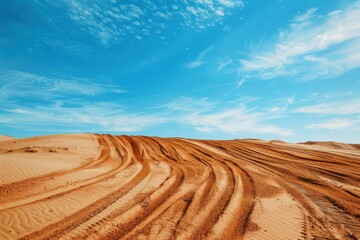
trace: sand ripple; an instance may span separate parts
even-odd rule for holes
[[[218,141],[193,140],[176,138],[137,137],[87,134],[83,135],[61,135],[17,140],[11,139],[0,142],[0,239],[187,239],[360,239],[360,151],[354,146],[326,144],[289,144],[278,141],[244,140]]]

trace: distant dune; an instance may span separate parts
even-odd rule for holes
[[[76,135],[55,135],[0,142],[0,239],[185,239],[254,239],[258,240],[285,239],[360,239],[360,152],[357,145],[328,142],[309,142],[301,144],[290,144],[278,140],[266,141],[252,139],[240,140],[197,140],[177,138],[138,137],[103,135],[80,134]]]
[[[327,141],[320,142],[312,141],[308,141],[301,144],[313,145],[320,146],[337,149],[344,149],[353,150],[360,149],[360,144],[346,144],[337,142]]]
[[[2,135],[0,135],[0,141],[9,140],[14,138],[8,136]]]

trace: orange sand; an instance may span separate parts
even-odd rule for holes
[[[76,135],[59,135],[22,139],[0,138],[0,239],[202,239],[356,239],[360,238],[360,151],[358,146],[330,142],[322,143],[310,142],[302,144],[290,144],[279,141],[263,141],[254,139],[223,141],[211,141],[176,138],[136,137],[103,135],[80,134]]]

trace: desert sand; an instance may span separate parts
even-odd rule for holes
[[[360,151],[358,145],[310,142],[299,144],[291,144],[279,141],[266,141],[251,139],[222,141],[210,140],[197,140],[178,138],[137,137],[104,135],[80,134],[76,135],[58,135],[20,139],[3,138],[0,142],[0,239],[201,239],[257,239],[262,240],[279,239],[360,239]]]
[[[0,135],[0,141],[9,140],[13,138],[8,136],[3,135]]]

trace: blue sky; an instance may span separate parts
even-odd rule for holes
[[[360,142],[360,1],[320,0],[307,1],[261,0],[181,0],[165,1],[145,0],[139,1],[107,0],[89,1],[53,0],[43,1],[39,0],[19,1],[0,1],[0,134],[18,137],[74,132],[91,132],[136,135],[153,135],[165,137],[184,137],[214,139],[252,138],[277,139],[293,142],[312,140],[333,140],[347,142]]]

